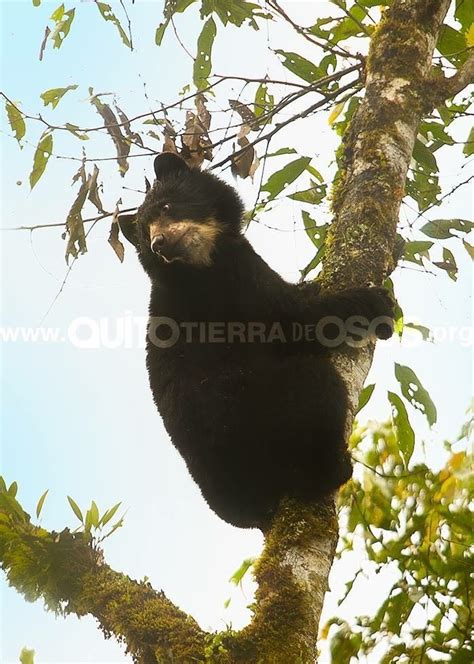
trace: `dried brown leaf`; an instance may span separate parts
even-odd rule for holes
[[[254,125],[257,119],[254,113],[248,106],[237,100],[230,99],[229,102],[230,108],[238,113],[244,122],[249,125]]]
[[[123,243],[119,240],[120,227],[118,222],[118,218],[119,210],[117,205],[114,213],[109,235],[108,241],[111,246],[116,254],[120,261],[123,262],[125,249]]]
[[[199,118],[195,113],[188,111],[186,117],[186,123],[184,133],[182,136],[183,151],[183,155],[190,166],[200,167],[204,159],[211,160],[212,156],[211,142],[208,135],[207,130]]]
[[[130,143],[122,133],[121,128],[117,126],[119,124],[113,110],[106,104],[100,101],[97,95],[91,95],[91,102],[101,116],[104,121],[104,126],[111,137],[115,145],[117,153],[117,160],[120,173],[123,178],[129,167],[127,159],[130,151]]]
[[[208,110],[206,106],[206,100],[203,94],[198,94],[195,98],[195,104],[198,117],[205,129],[209,130],[211,123],[211,115]]]
[[[126,134],[133,142],[137,143],[143,147],[143,142],[141,137],[139,133],[131,131],[131,126],[129,118],[127,116],[117,104],[115,104],[115,108],[117,112],[118,117],[123,125]]]
[[[69,263],[69,256],[78,257],[79,253],[83,254],[87,251],[87,247],[83,221],[81,213],[89,191],[89,186],[91,175],[87,180],[82,182],[78,193],[75,200],[72,205],[66,220],[66,227],[68,238],[65,254],[66,262]]]
[[[98,187],[97,183],[97,179],[99,174],[99,168],[94,164],[94,168],[89,185],[89,190],[88,199],[93,203],[100,213],[104,213],[103,205],[100,199]]]
[[[51,32],[50,27],[46,26],[43,40],[40,47],[39,58],[40,61],[42,61],[48,38]]]
[[[237,140],[241,149],[244,148],[242,152],[232,157],[231,170],[235,176],[239,176],[243,179],[249,177],[256,157],[254,148],[252,146],[248,147],[249,141],[245,136],[243,136]],[[252,174],[256,171],[256,166],[253,170]]]
[[[176,144],[176,132],[173,126],[169,120],[165,119],[163,123],[164,128],[163,130],[164,138],[163,151],[167,151],[171,152],[178,153],[178,150]]]

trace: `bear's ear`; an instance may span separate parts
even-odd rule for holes
[[[124,214],[118,216],[118,223],[121,231],[125,238],[134,246],[138,248],[139,244],[138,235],[137,223],[137,219],[136,215],[130,214]]]
[[[185,161],[178,155],[172,152],[163,152],[156,157],[154,161],[154,168],[157,181],[158,180],[162,180],[171,175],[175,175],[186,172],[189,168]]]

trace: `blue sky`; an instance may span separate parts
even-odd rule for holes
[[[238,530],[223,523],[208,509],[168,439],[150,396],[142,347],[81,349],[67,342],[5,344],[2,350],[2,472],[8,481],[18,480],[22,502],[31,513],[44,489],[51,489],[41,519],[45,527],[58,530],[77,523],[65,499],[68,493],[84,508],[93,499],[104,509],[121,500],[126,511],[125,526],[106,543],[106,557],[112,566],[136,578],[149,577],[153,585],[198,619],[203,627],[221,628],[229,621],[237,627],[247,620],[251,588],[244,593],[232,591],[227,580],[244,558],[258,554],[262,539],[258,532]],[[98,92],[118,92],[120,103],[130,116],[148,109],[157,101],[172,101],[189,78],[192,63],[168,35],[162,49],[154,47],[154,31],[161,18],[161,2],[136,2],[131,11],[137,50],[131,55],[122,45],[112,24],[104,24],[91,2],[78,3],[71,34],[58,52],[48,48],[42,63],[37,58],[46,23],[57,3],[43,3],[37,10],[28,2],[1,0],[2,88],[28,112],[41,110],[40,92],[77,83],[80,89],[64,98],[56,112],[42,109],[46,118],[63,118],[88,125],[100,123],[87,101],[89,84]],[[400,268],[395,275],[396,289],[407,318],[432,327],[453,327],[453,342],[404,346],[395,341],[379,344],[369,381],[379,385],[363,417],[387,417],[386,389],[394,389],[393,360],[414,367],[439,408],[439,420],[434,432],[428,432],[422,418],[413,413],[413,420],[427,442],[428,457],[435,466],[443,461],[442,439],[456,434],[468,404],[472,380],[470,347],[460,341],[459,332],[471,323],[470,266],[467,257],[453,241],[461,272],[456,286],[448,278]],[[44,322],[65,332],[77,317],[116,319],[147,314],[148,283],[130,250],[122,266],[107,244],[109,223],[97,226],[89,242],[89,252],[76,263],[63,293]],[[2,582],[1,661],[15,662],[23,645],[36,649],[38,662],[126,662],[123,650],[112,641],[105,641],[91,618],[62,620],[45,613],[40,603],[28,604]],[[2,233],[2,325],[39,325],[58,290],[65,273],[64,243],[57,230]],[[40,127],[29,121],[27,142],[20,151],[3,118],[1,173],[2,199],[2,227],[61,221],[75,194],[68,184],[79,164],[55,158],[31,194],[27,182]],[[303,232],[292,232],[298,214],[290,204],[281,206],[265,221],[286,231],[280,233],[257,225],[248,232],[252,243],[272,266],[293,281],[312,254]],[[263,74],[275,64],[268,46],[277,46],[281,36],[291,51],[291,38],[273,29],[268,33],[247,32],[244,50],[235,29],[217,41],[214,58],[219,73]],[[290,134],[290,141],[304,153],[315,154],[324,174],[331,173],[329,162],[337,141],[323,114],[302,124]],[[104,206],[111,210],[120,195],[127,206],[140,201],[136,193],[124,190],[113,162],[106,162],[101,174],[105,183]],[[465,188],[451,198],[442,216],[471,217],[472,204]],[[145,172],[151,177],[151,161],[134,159],[125,185],[141,189]],[[180,21],[180,35],[193,50],[197,21],[193,14]],[[449,187],[459,179],[459,159],[446,155],[444,184]],[[78,154],[76,139],[62,137],[54,147],[57,154]],[[100,137],[89,155],[114,154],[108,137]],[[377,603],[367,592],[353,610],[368,610]],[[307,16],[308,2],[291,3],[295,15]],[[238,183],[248,204],[253,202],[251,185]],[[228,611],[222,607],[230,593],[234,598]],[[326,3],[318,3],[316,11],[326,13]],[[341,570],[332,579],[337,586]],[[143,95],[146,80],[148,100]]]

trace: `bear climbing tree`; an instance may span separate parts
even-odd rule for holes
[[[337,154],[337,174],[331,190],[332,222],[314,241],[319,251],[311,267],[324,263],[318,281],[322,298],[335,298],[346,289],[363,289],[363,300],[380,313],[391,313],[379,287],[395,267],[399,208],[406,191],[425,211],[440,202],[432,153],[441,145],[449,145],[445,130],[453,118],[467,114],[465,101],[449,102],[473,80],[472,11],[462,0],[394,0],[388,5],[361,0],[350,7],[337,1],[337,15],[316,19],[310,28],[301,27],[276,0],[258,4],[242,1],[233,3],[198,3],[204,23],[192,74],[197,90],[170,107],[192,100],[196,111],[189,111],[182,131],[177,131],[163,109],[145,116],[165,137],[159,151],[181,152],[194,167],[206,162],[215,169],[230,164],[235,175],[243,178],[261,173],[271,140],[291,124],[310,117],[320,109],[332,107],[332,123],[344,111],[344,119],[337,124],[343,140]],[[328,496],[309,502],[295,495],[283,499],[265,526],[265,548],[254,569],[257,586],[251,623],[239,632],[208,633],[146,581],[137,582],[109,567],[92,533],[100,518],[93,512],[81,532],[50,532],[35,525],[16,499],[16,485],[0,487],[0,561],[10,583],[29,600],[43,598],[48,607],[60,612],[94,616],[105,634],[120,639],[136,662],[147,664],[162,662],[278,663],[316,661],[319,620],[339,533],[333,497]],[[279,20],[303,40],[325,52],[317,67],[300,54],[279,51],[285,68],[300,78],[287,84],[293,89],[276,104],[266,78],[250,81],[258,86],[255,109],[231,99],[230,109],[241,118],[239,130],[231,136],[236,148],[219,161],[212,150],[230,144],[227,135],[213,142],[209,137],[211,117],[207,98],[227,77],[211,82],[211,53],[217,26],[257,27],[269,20]],[[131,148],[144,144],[131,119],[90,90],[90,101],[104,123],[97,128],[53,125],[40,116],[30,116],[4,93],[11,130],[21,142],[28,123],[37,122],[46,126],[36,152],[30,181],[32,188],[44,172],[54,149],[54,136],[64,130],[79,138],[104,129],[113,138],[121,174],[127,172]],[[74,263],[87,249],[88,231],[81,213],[87,198],[100,209],[91,224],[113,216],[109,242],[123,259],[118,213],[135,215],[136,207],[104,212],[99,196],[97,167],[88,174],[84,160],[76,179],[80,189],[64,225],[67,257]],[[344,347],[331,355],[331,375],[344,386],[344,437],[347,441],[373,355],[373,343],[358,349]],[[306,169],[313,177],[310,189],[299,193],[299,200],[315,205],[326,192],[313,166],[303,157],[265,184],[270,202]],[[53,15],[54,30],[45,33],[41,56],[51,41],[57,48],[67,38],[75,13],[62,5]],[[168,31],[176,30],[175,19],[196,4],[192,2],[166,2],[163,22],[155,33],[159,45]],[[160,233],[150,240],[148,257],[141,255],[147,270],[160,253],[174,266]],[[132,39],[107,4],[96,3],[101,15],[116,27],[123,42],[130,48]],[[429,398],[420,391],[410,399],[422,404],[431,424],[436,415]],[[45,102],[55,106],[71,88],[53,89]],[[370,41],[367,57],[352,48],[351,38]],[[212,252],[200,238],[199,262],[212,262]],[[453,259],[446,251],[438,269],[453,273]],[[419,260],[420,246],[405,248],[404,258]],[[213,243],[220,234],[213,224],[205,237]],[[451,220],[460,234],[468,230],[464,220]],[[230,208],[240,215],[240,207],[230,192]],[[412,156],[419,167],[406,179]],[[308,93],[318,93],[318,101],[306,103]],[[244,221],[248,224],[260,210],[258,205]],[[290,105],[296,101],[307,105],[293,112]],[[453,225],[441,226],[449,238]],[[403,415],[401,399],[392,401]],[[452,4],[454,20],[446,18]],[[443,22],[455,20],[457,29]],[[466,141],[466,155],[472,139]]]

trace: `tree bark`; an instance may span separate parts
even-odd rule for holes
[[[0,559],[10,582],[29,599],[43,598],[49,607],[64,613],[93,614],[106,635],[118,637],[139,664],[205,662],[233,663],[308,664],[317,660],[317,631],[338,535],[334,501],[330,499],[311,506],[284,499],[266,538],[266,545],[254,571],[259,584],[252,623],[239,633],[206,634],[194,620],[175,607],[163,594],[110,569],[84,535],[49,533],[32,525],[14,498],[0,500]],[[334,218],[327,241],[322,281],[323,289],[332,290],[370,283],[380,284],[394,267],[392,258],[399,210],[418,127],[423,114],[430,110],[432,57],[441,26],[449,6],[449,0],[394,0],[373,34],[367,64],[365,96],[344,137],[333,197]],[[372,360],[373,346],[337,355],[333,361],[346,382],[350,400],[346,431],[349,436],[361,390]],[[457,92],[472,75],[472,60],[447,85],[444,93]],[[20,579],[26,568],[34,580],[29,584]]]

